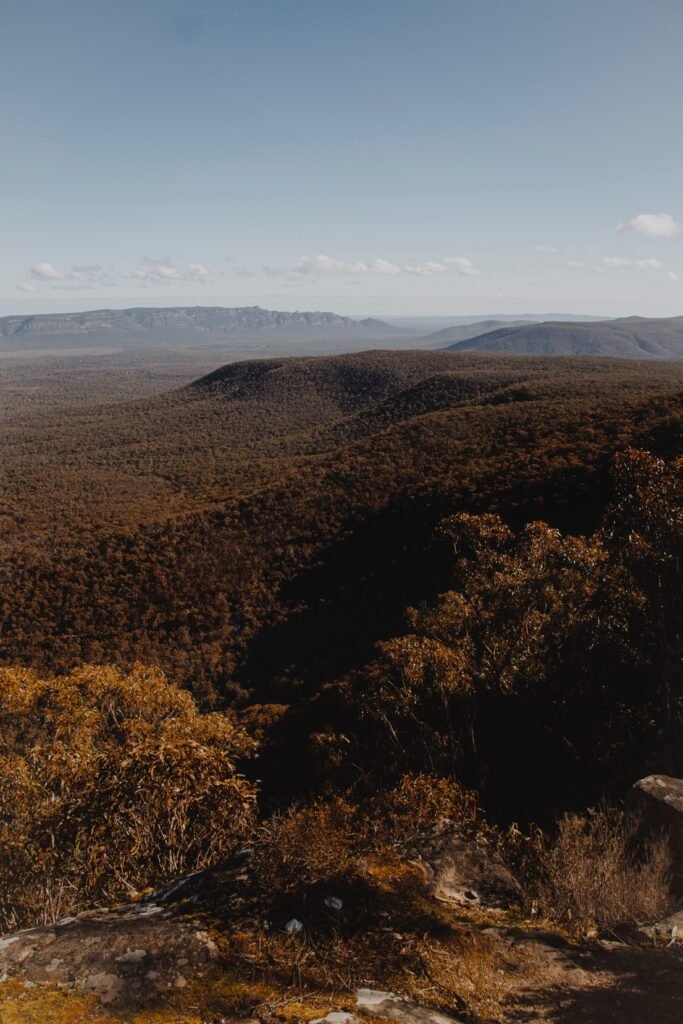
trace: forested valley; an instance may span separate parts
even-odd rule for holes
[[[436,965],[448,941],[425,916],[414,851],[445,819],[464,841],[481,843],[516,880],[515,910],[573,935],[632,936],[636,927],[669,911],[683,882],[661,836],[647,837],[623,810],[632,784],[649,775],[683,776],[682,601],[683,518],[681,497],[683,365],[580,358],[506,357],[473,353],[376,351],[345,356],[255,360],[228,364],[182,387],[124,401],[10,404],[2,422],[0,534],[0,725],[3,918],[6,931],[126,899],[192,871],[221,870],[246,843],[255,848],[244,903],[222,908],[229,921],[302,919],[314,940],[300,993],[337,991],[348,953],[388,986],[408,968],[412,978],[438,976],[436,1005],[467,1005],[471,1020],[508,1020],[487,965],[475,987]],[[219,1004],[248,1011],[271,1002],[276,962],[295,970],[291,943],[282,951],[261,935],[258,955],[250,938],[231,938],[229,959],[268,989]],[[312,918],[308,900],[343,889],[349,908],[343,926]],[[589,877],[609,866],[598,897],[562,887],[570,871]],[[371,914],[386,915],[393,935],[384,967]]]

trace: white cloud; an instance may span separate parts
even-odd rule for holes
[[[557,248],[548,246],[541,244],[539,244],[534,247],[535,251],[543,253],[554,254],[558,252]]]
[[[118,285],[120,278],[106,270],[98,264],[75,266],[68,270],[63,270],[48,262],[43,261],[32,265],[28,271],[28,276],[35,280],[53,287],[88,287],[93,284],[108,286],[114,286]]]
[[[405,266],[404,270],[409,273],[421,276],[429,276],[446,273],[452,269],[461,275],[472,276],[481,274],[481,270],[467,257],[445,257],[438,261],[427,261],[421,264],[409,264]]]
[[[288,271],[273,267],[262,267],[263,272],[270,276],[278,276],[288,273],[313,277],[319,275],[342,275],[353,277],[375,275],[396,277],[404,273],[427,277],[454,271],[462,275],[478,275],[483,272],[466,256],[446,257],[436,260],[428,260],[422,263],[401,266],[382,258],[376,258],[371,261],[358,260],[354,261],[343,260],[319,253],[316,257],[301,256],[295,266]]]
[[[679,280],[679,278],[677,274],[671,271],[670,270],[667,274],[667,279],[673,282],[675,282]]]
[[[205,283],[211,276],[211,272],[206,266],[196,263],[190,263],[185,266],[179,266],[166,259],[153,260],[146,258],[140,262],[132,277],[136,279],[156,284],[169,284],[182,282]]]
[[[385,260],[381,259],[375,259],[371,265],[371,272],[374,273],[385,274],[391,276],[397,276],[400,272],[400,267]]]
[[[629,229],[652,238],[671,237],[681,231],[681,225],[676,222],[671,214],[662,212],[663,213],[643,213],[636,216],[626,224],[617,224],[617,230],[621,232]]]
[[[585,267],[585,262],[573,260],[568,262],[568,266],[570,267],[577,268],[581,268]]]
[[[423,276],[429,276],[436,274],[446,273],[448,268],[445,262],[427,261],[425,263],[417,265],[405,265],[405,271],[412,274]]]
[[[39,280],[46,281],[58,281],[67,280],[73,277],[73,272],[62,271],[49,262],[40,262],[30,267],[29,274]]]
[[[315,257],[302,256],[293,269],[294,273],[305,275],[326,274],[369,275],[379,275],[396,276],[401,272],[401,268],[381,258],[377,258],[371,262],[339,260],[323,254],[319,254]]]
[[[16,288],[21,291],[26,292],[35,292],[36,290],[35,286],[27,282],[20,282],[16,284]]]
[[[639,259],[634,262],[636,266],[642,269],[660,269],[662,266],[662,262],[655,258],[650,258],[648,259]]]
[[[633,260],[618,256],[612,256],[608,257],[603,257],[602,262],[605,266],[612,268],[632,267],[642,269],[661,269],[662,265],[661,261],[655,258],[639,259]]]
[[[453,266],[456,271],[461,275],[470,276],[480,275],[482,273],[481,269],[472,262],[469,258],[462,256],[456,257],[445,257],[442,262],[445,264]]]
[[[631,261],[623,257],[614,256],[612,257],[603,257],[602,261],[604,265],[612,268],[625,267],[631,265]]]

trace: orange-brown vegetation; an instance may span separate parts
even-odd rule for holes
[[[638,926],[664,917],[671,904],[670,879],[671,854],[666,840],[661,838],[639,845],[637,820],[614,808],[604,807],[582,815],[570,814],[561,818],[555,835],[549,836],[537,830],[533,836],[523,842],[524,848],[518,867],[525,879],[529,909],[547,920],[555,921],[579,935],[603,935]],[[513,847],[521,844],[519,837]]]
[[[445,816],[465,832],[481,828],[479,803],[496,826],[539,819],[549,831],[534,897],[548,916],[609,928],[655,911],[666,873],[659,853],[632,852],[615,823],[596,830],[582,818],[561,818],[607,796],[618,800],[637,776],[653,771],[683,772],[683,695],[680,682],[683,537],[680,478],[682,365],[377,352],[339,358],[252,361],[223,368],[191,387],[153,399],[8,417],[0,443],[6,480],[0,572],[0,657],[8,666],[0,681],[3,849],[7,923],[54,917],[86,903],[118,898],[195,867],[214,864],[248,835],[256,835],[262,889],[290,900],[340,877],[364,892],[414,886],[415,870],[401,861],[404,849]],[[609,909],[600,920],[589,893],[570,905],[556,886],[567,864],[610,864],[616,904],[637,885],[651,894],[619,921]],[[261,783],[260,831],[254,833],[256,779]],[[245,729],[263,744],[259,761],[248,760],[253,748]]]
[[[83,667],[65,677],[44,679],[26,669],[0,669],[0,924],[4,928],[54,920],[89,906],[127,897],[144,888],[219,860],[250,834],[254,820],[254,787],[237,772],[236,761],[252,753],[253,745],[241,729],[225,715],[199,713],[191,696],[173,686],[157,671],[138,667],[125,674],[114,668]]]
[[[593,528],[607,495],[607,468],[615,452],[631,442],[667,454],[679,450],[683,366],[596,360],[509,358],[430,352],[376,352],[336,358],[255,361],[231,365],[190,388],[132,402],[82,405],[5,417],[0,440],[2,479],[0,591],[0,657],[7,663],[29,663],[42,670],[64,670],[82,662],[159,663],[178,684],[191,685],[200,699],[214,701],[247,692],[249,701],[289,703],[368,659],[376,641],[398,634],[405,608],[448,587],[448,544],[434,536],[440,518],[458,512],[496,511],[514,527],[536,516],[576,534]]]

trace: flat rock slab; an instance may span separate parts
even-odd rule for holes
[[[356,991],[357,1010],[361,1017],[347,1011],[332,1011],[324,1017],[314,1020],[310,1024],[362,1024],[362,1017],[368,1016],[378,1020],[384,1020],[401,1024],[462,1024],[463,1018],[420,1005],[405,997],[389,991],[361,988]]]
[[[347,1011],[332,1011],[324,1017],[313,1020],[309,1024],[361,1024],[359,1018],[354,1014]]]
[[[357,1007],[360,1014],[401,1024],[463,1024],[464,1018],[459,1017],[419,1005],[406,998],[391,992],[362,988],[356,992]]]
[[[0,978],[20,977],[29,982],[47,982],[71,984],[98,997],[102,1004],[113,1009],[139,1008],[158,1001],[160,996],[184,987],[194,978],[206,972],[219,954],[218,948],[199,921],[176,915],[156,903],[139,903],[111,910],[90,911],[49,926],[33,928],[0,938]]]

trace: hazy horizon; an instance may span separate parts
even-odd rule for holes
[[[461,319],[522,318],[526,315],[537,317],[563,316],[589,320],[644,315],[637,312],[621,313],[551,309],[547,310],[496,308],[448,310],[440,311],[432,306],[421,309],[414,306],[395,311],[370,304],[365,310],[344,301],[344,296],[318,296],[309,304],[293,305],[290,296],[243,296],[239,300],[224,296],[179,296],[176,302],[169,295],[159,296],[124,296],[88,297],[89,301],[78,302],[60,297],[39,297],[26,302],[0,299],[0,317],[82,313],[103,309],[122,309],[140,307],[158,308],[204,306],[218,306],[229,308],[254,306],[286,312],[307,311],[331,312],[356,319],[369,317],[389,321],[434,319],[454,322]]]

